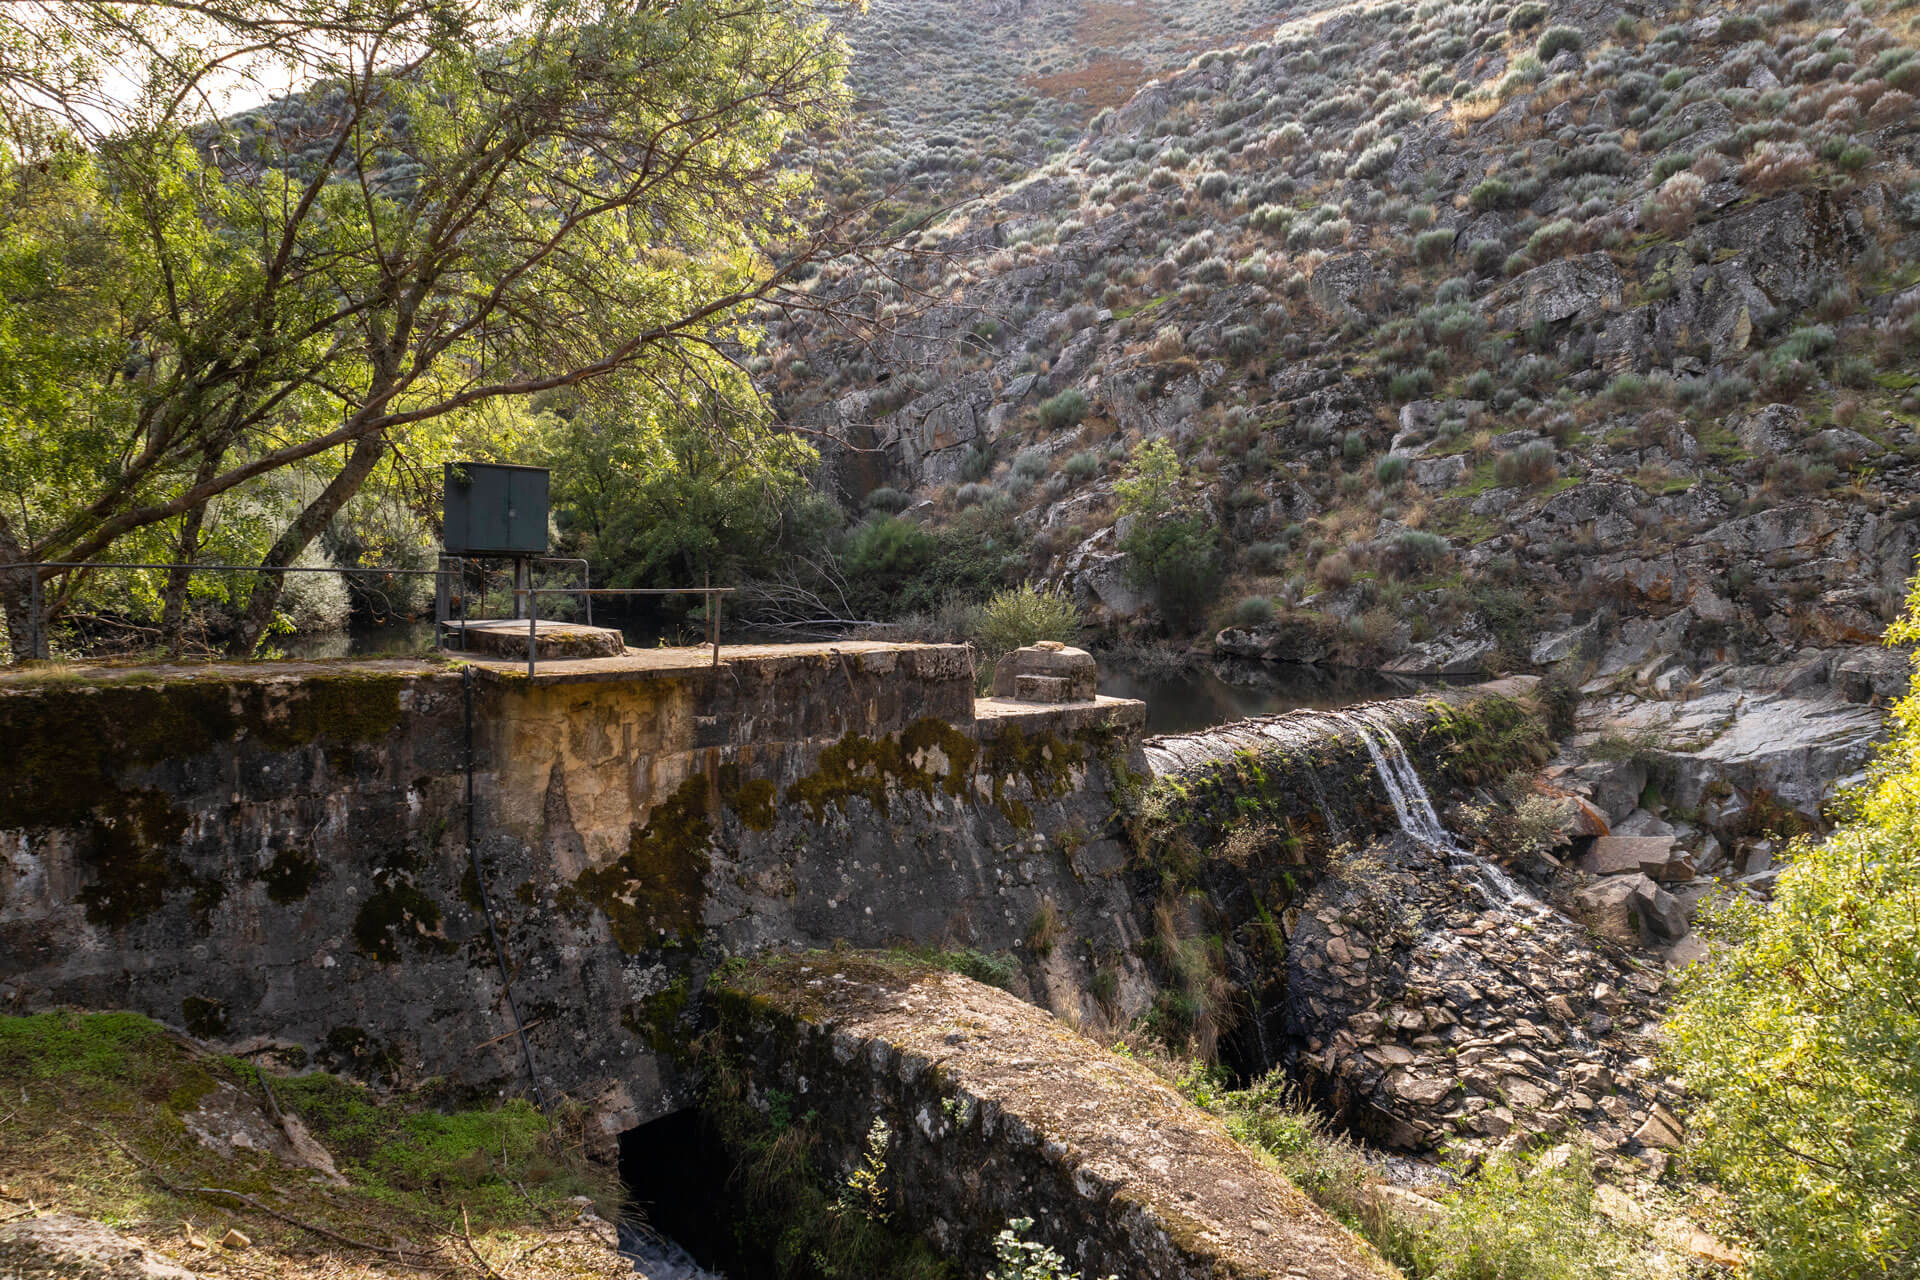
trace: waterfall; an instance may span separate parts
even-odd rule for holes
[[[1370,706],[1332,713],[1335,721],[1352,729],[1365,745],[1403,831],[1417,841],[1446,855],[1451,866],[1472,872],[1492,900],[1505,905],[1529,897],[1501,869],[1461,846],[1442,824],[1428,794],[1404,748],[1386,720]]]

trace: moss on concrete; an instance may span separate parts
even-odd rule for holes
[[[633,829],[627,853],[609,865],[584,872],[561,893],[562,906],[587,903],[604,913],[619,948],[628,955],[696,941],[702,928],[706,877],[710,865],[709,844],[714,831],[706,776],[694,774],[650,814],[646,823]]]
[[[409,872],[389,867],[374,873],[374,890],[357,914],[352,931],[358,952],[382,964],[401,961],[403,944],[429,952],[446,953],[454,948],[440,931],[443,918],[441,906],[415,884]]]
[[[263,885],[270,900],[279,905],[290,905],[303,900],[326,874],[326,869],[309,850],[302,848],[287,848],[280,850],[257,878]]]

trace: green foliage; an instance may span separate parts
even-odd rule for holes
[[[1415,1275],[1432,1280],[1608,1280],[1619,1275],[1621,1244],[1597,1209],[1590,1151],[1577,1146],[1563,1163],[1505,1155],[1494,1156],[1444,1200],[1448,1213],[1430,1230],[1414,1234],[1404,1247],[1407,1268]]]
[[[33,103],[11,96],[0,168],[0,494],[6,559],[297,559],[369,481],[453,456],[532,395],[587,383],[649,385],[665,401],[732,377],[726,350],[752,346],[751,308],[776,282],[771,249],[797,228],[807,176],[772,161],[793,133],[832,122],[844,108],[844,48],[806,6],[783,0],[635,8],[563,0],[471,6],[442,0],[373,9],[327,0],[263,21],[251,3],[199,5],[190,24],[168,7],[76,6],[60,40],[9,44],[7,84],[35,83]],[[264,62],[294,89],[260,108],[222,119],[201,77],[247,77]],[[279,586],[270,577],[249,610],[247,637],[267,624]],[[55,101],[67,88],[88,96],[87,124]],[[104,97],[87,88],[104,65],[126,79]]]
[[[1080,1272],[1068,1270],[1065,1258],[1050,1246],[1038,1241],[1029,1241],[1022,1238],[1035,1226],[1031,1218],[1013,1218],[995,1238],[996,1267],[987,1273],[986,1280],[1080,1280]]]
[[[1195,620],[1210,601],[1222,575],[1217,537],[1184,489],[1179,460],[1165,440],[1151,440],[1140,445],[1133,454],[1127,474],[1115,484],[1121,515],[1134,517],[1132,525],[1119,547],[1127,557],[1126,577],[1133,586],[1148,593],[1168,620],[1180,625]]]
[[[553,496],[562,531],[593,564],[595,585],[627,587],[682,587],[700,583],[707,574],[722,584],[773,571],[794,554],[814,551],[837,527],[840,517],[816,497],[807,482],[817,458],[812,448],[791,434],[773,430],[742,378],[726,383],[726,397],[602,396],[549,409],[527,434],[546,443],[539,457],[553,468]],[[872,496],[875,511],[895,510],[905,495],[878,489]]]
[[[1275,611],[1273,601],[1267,596],[1251,595],[1242,598],[1235,604],[1232,614],[1233,625],[1243,629],[1260,627],[1272,621]]]
[[[1082,623],[1078,607],[1065,595],[1040,589],[1029,582],[994,594],[982,609],[972,637],[988,667],[1002,654],[1044,640],[1072,643]]]
[[[1077,388],[1069,388],[1040,403],[1039,410],[1042,422],[1051,430],[1060,430],[1074,426],[1084,419],[1089,409],[1089,402],[1084,392]]]
[[[898,597],[907,584],[927,573],[939,547],[935,536],[915,522],[895,516],[882,516],[870,519],[851,531],[842,547],[840,560],[849,578],[865,597],[884,601]]]
[[[1689,1118],[1690,1136],[1750,1225],[1755,1249],[1752,1273],[1767,1280],[1848,1275],[1911,1275],[1920,1263],[1920,1020],[1914,993],[1920,990],[1920,813],[1920,691],[1914,691],[1892,713],[1893,737],[1880,749],[1865,785],[1847,798],[1851,816],[1824,842],[1796,841],[1768,908],[1731,898],[1710,910],[1705,928],[1726,947],[1688,971],[1670,1026],[1672,1059],[1699,1100]],[[1907,646],[1920,640],[1920,590],[1888,639]]]
[[[1578,54],[1584,47],[1584,36],[1578,28],[1567,26],[1552,26],[1543,33],[1536,46],[1535,55],[1543,65],[1561,53],[1570,51]]]

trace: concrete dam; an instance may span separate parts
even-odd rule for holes
[[[988,1258],[995,1212],[1023,1198],[1061,1212],[1041,1229],[1080,1241],[1089,1266],[1152,1257],[1154,1275],[1249,1274],[1371,1274],[1368,1252],[1272,1173],[1234,1165],[1247,1197],[1201,1214],[1151,1168],[1163,1149],[1094,1141],[1150,1095],[1184,1115],[1167,1089],[1088,1062],[1082,1036],[1144,1017],[1179,1020],[1247,1072],[1286,1063],[1351,1120],[1408,1146],[1478,1132],[1482,1107],[1396,1111],[1406,1070],[1376,1067],[1337,1019],[1376,1012],[1309,965],[1308,938],[1350,956],[1320,898],[1358,883],[1352,853],[1402,829],[1397,792],[1381,783],[1375,739],[1338,714],[1299,712],[1183,737],[1142,740],[1139,702],[980,697],[965,646],[846,644],[636,652],[617,662],[545,662],[533,678],[506,664],[386,661],[116,671],[0,680],[0,731],[14,764],[0,780],[0,1005],[14,1012],[61,1005],[138,1010],[229,1051],[395,1083],[439,1076],[476,1091],[566,1096],[585,1108],[591,1144],[613,1159],[622,1137],[694,1109],[721,1053],[748,1089],[813,1088],[825,1113],[843,1115],[836,1158],[856,1157],[865,1117],[890,1114],[903,1168],[922,1168],[905,1220],[956,1259]],[[1370,715],[1441,804],[1544,755],[1522,681],[1373,705]],[[1232,1013],[1189,1006],[1180,955],[1199,946],[1234,993]],[[983,1164],[964,1193],[941,1183],[942,1149],[961,1135],[980,1149],[1031,1154]],[[1065,1110],[1015,1086],[1028,1060],[1084,1080]],[[1187,1159],[1233,1161],[1219,1126],[1195,1112]],[[1381,989],[1397,997],[1420,978],[1379,945]],[[975,1073],[933,1063],[957,1043],[990,1051]],[[957,1020],[981,1030],[923,1044],[914,1028]],[[944,971],[978,962],[1010,995]],[[1422,875],[1408,853],[1382,875]]]

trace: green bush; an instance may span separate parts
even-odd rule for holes
[[[1403,530],[1394,537],[1387,547],[1382,562],[1389,576],[1404,580],[1430,576],[1445,563],[1452,551],[1446,539],[1432,533],[1420,530]]]
[[[1029,582],[994,594],[982,609],[972,638],[989,665],[1004,653],[1045,640],[1069,643],[1075,639],[1082,623],[1078,607],[1067,596],[1039,589]]]
[[[1389,453],[1376,460],[1374,468],[1375,479],[1383,489],[1391,490],[1399,487],[1404,481],[1409,468],[1408,460],[1405,455]]]
[[[1547,6],[1534,0],[1516,6],[1507,19],[1507,28],[1510,32],[1519,33],[1527,31],[1539,26],[1546,20],[1549,12]]]
[[[1271,622],[1276,612],[1272,600],[1266,596],[1252,595],[1244,597],[1237,602],[1232,612],[1232,622],[1235,627],[1243,629],[1257,628]]]
[[[1489,177],[1473,187],[1469,195],[1470,206],[1477,211],[1490,211],[1506,207],[1513,199],[1515,187],[1508,181],[1499,177]]]
[[[1913,993],[1920,990],[1920,736],[1920,693],[1917,688],[1892,712],[1893,738],[1878,750],[1867,784],[1847,798],[1848,817],[1825,842],[1797,841],[1768,908],[1734,897],[1707,912],[1704,928],[1726,947],[1687,971],[1670,1027],[1670,1058],[1699,1101],[1688,1118],[1690,1140],[1736,1204],[1752,1235],[1755,1279],[1913,1275],[1920,1254],[1920,1016]],[[1904,646],[1920,641],[1920,590],[1887,638]]]
[[[892,514],[904,510],[912,501],[911,495],[893,487],[883,486],[869,492],[865,500],[865,505],[869,510],[886,512]]]
[[[1046,475],[1049,467],[1049,456],[1042,450],[1035,448],[1028,448],[1020,451],[1016,456],[1012,465],[1013,474],[1029,481],[1037,480]]]
[[[1083,482],[1093,477],[1100,469],[1100,462],[1093,450],[1087,449],[1075,452],[1062,464],[1062,471],[1074,482]]]
[[[840,558],[846,577],[866,594],[883,601],[894,595],[910,580],[922,575],[931,565],[937,546],[935,537],[917,523],[894,516],[883,516],[869,520],[855,528],[846,540]]]
[[[1536,46],[1535,55],[1542,64],[1548,63],[1560,53],[1568,51],[1579,53],[1584,47],[1584,37],[1578,28],[1560,25],[1551,27],[1542,34]]]
[[[1451,256],[1455,239],[1455,232],[1445,229],[1436,229],[1423,232],[1416,236],[1413,243],[1413,255],[1418,265],[1431,266],[1441,263]]]
[[[1089,409],[1089,402],[1084,392],[1076,388],[1069,388],[1044,401],[1039,408],[1041,420],[1049,429],[1059,430],[1075,426],[1084,419]]]

